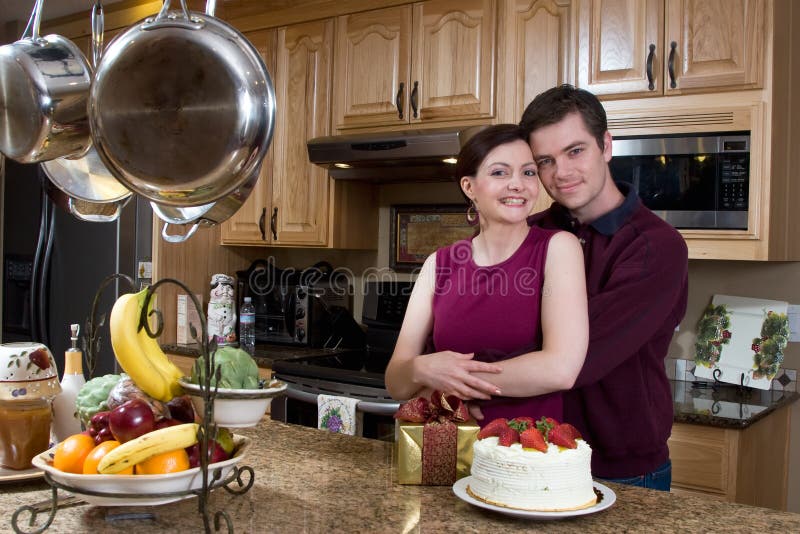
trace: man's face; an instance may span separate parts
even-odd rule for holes
[[[552,198],[566,208],[581,221],[590,221],[608,211],[609,191],[615,190],[608,169],[607,164],[611,157],[611,135],[606,131],[603,150],[599,147],[595,138],[587,129],[579,113],[573,112],[557,123],[540,128],[532,132],[529,138],[534,158],[537,164],[541,182]]]

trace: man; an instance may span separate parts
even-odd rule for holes
[[[528,218],[531,225],[569,230],[579,238],[584,250],[589,306],[590,336],[587,357],[573,388],[564,394],[564,420],[575,425],[593,448],[592,475],[610,480],[668,491],[672,478],[667,444],[673,420],[671,387],[663,364],[674,330],[684,316],[687,300],[687,246],[678,232],[643,206],[633,188],[612,178],[608,164],[612,156],[612,139],[607,127],[606,113],[597,98],[587,91],[564,84],[538,95],[526,109],[519,124],[528,135],[542,184],[555,201],[549,209]]]

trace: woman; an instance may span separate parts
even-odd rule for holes
[[[473,136],[460,152],[456,169],[461,189],[470,202],[467,218],[479,220],[479,233],[471,239],[458,242],[435,252],[426,259],[412,293],[397,343],[386,373],[386,385],[393,398],[405,399],[439,390],[469,401],[471,413],[486,423],[496,417],[562,417],[560,390],[571,388],[583,364],[588,342],[587,302],[582,251],[577,239],[570,233],[528,226],[526,221],[538,196],[539,186],[536,166],[525,137],[516,125],[495,125]]]

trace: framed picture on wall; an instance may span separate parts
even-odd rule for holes
[[[475,234],[477,227],[469,224],[466,219],[466,204],[448,204],[446,205],[391,205],[390,210],[391,215],[390,236],[390,268],[396,271],[408,272],[419,269],[429,255],[437,249],[462,239],[469,238]]]

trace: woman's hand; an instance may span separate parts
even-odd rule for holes
[[[447,394],[453,394],[464,400],[475,399],[490,399],[492,395],[499,395],[500,391],[497,386],[472,374],[477,372],[490,373],[499,373],[503,371],[499,365],[473,360],[474,353],[464,354],[451,351],[443,351],[435,353],[417,356],[413,361],[414,381],[432,389],[441,391]]]

